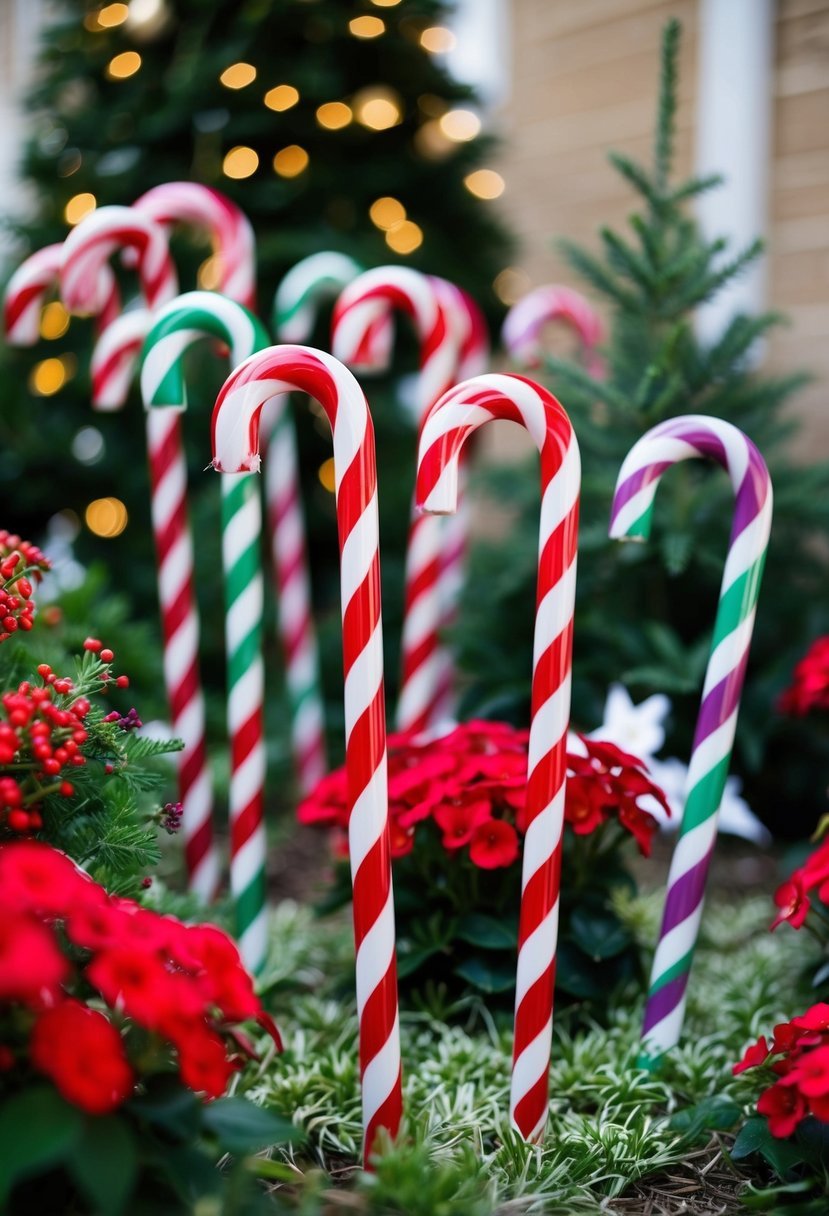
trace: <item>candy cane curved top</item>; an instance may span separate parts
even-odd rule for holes
[[[259,417],[264,403],[274,396],[294,391],[306,392],[321,404],[332,425],[340,554],[345,684],[346,763],[349,788],[349,847],[354,897],[357,989],[366,1156],[370,1153],[380,1126],[396,1134],[402,1110],[394,925],[387,799],[387,774],[375,451],[373,428],[365,397],[352,374],[329,354],[306,347],[289,345],[272,347],[251,357],[232,373],[218,396],[212,423],[214,466],[222,471],[256,470],[259,466]]]
[[[546,1121],[566,772],[566,745],[569,717],[580,472],[579,450],[570,422],[559,402],[544,388],[520,376],[492,374],[470,379],[447,392],[428,413],[420,437],[416,499],[421,508],[439,514],[456,509],[461,450],[474,431],[494,419],[510,419],[527,428],[540,451],[542,492],[527,792],[511,1099],[511,1120],[526,1139],[534,1140],[541,1136]]]
[[[457,366],[453,379],[460,381],[482,374],[487,370],[490,356],[488,328],[483,313],[471,295],[450,281],[430,274],[429,279],[433,284],[455,330],[455,339],[458,347]]]
[[[41,311],[47,297],[52,291],[59,288],[61,268],[63,263],[63,243],[57,243],[42,248],[25,259],[10,278],[4,294],[4,327],[7,340],[10,345],[22,347],[34,345],[40,336]],[[92,311],[97,315],[99,329],[105,329],[120,311],[120,295],[114,274],[107,264],[100,269]]]
[[[332,323],[332,349],[336,357],[353,368],[365,370],[384,370],[371,339],[377,323],[396,310],[406,313],[412,320],[420,345],[420,372],[417,391],[417,414],[419,418],[452,382],[456,368],[457,349],[444,308],[429,277],[411,268],[389,265],[366,271],[344,288],[335,305]]]
[[[293,266],[282,279],[276,291],[273,304],[273,329],[280,341],[292,343],[307,342],[312,335],[320,304],[328,300],[334,300],[347,285],[364,272],[364,267],[348,255],[335,251],[322,251],[304,258]]]
[[[65,305],[72,312],[93,312],[95,308],[97,284],[102,269],[114,253],[126,249],[134,249],[138,259],[137,270],[147,306],[154,310],[177,295],[177,278],[163,228],[127,207],[119,206],[98,207],[71,230],[64,243],[61,276],[61,289]]]
[[[772,516],[772,486],[764,460],[752,442],[733,425],[709,416],[691,415],[672,419],[653,428],[634,445],[621,467],[612,507],[610,534],[616,538],[646,539],[650,532],[655,494],[664,471],[680,461],[702,457],[717,461],[728,472],[736,497],[731,535],[687,778],[687,794],[682,823],[671,866],[659,942],[654,960],[643,1031],[647,1062],[678,1042],[683,1020],[687,984],[702,911],[705,882],[716,839],[718,813],[728,772]]]
[[[121,409],[126,401],[135,377],[136,364],[145,340],[152,326],[153,312],[145,307],[129,308],[103,329],[94,346],[90,364],[92,385],[91,400],[93,408],[99,411],[113,411]]]
[[[571,288],[561,285],[544,285],[531,291],[515,304],[508,312],[502,328],[502,342],[511,357],[524,366],[531,368],[539,366],[542,358],[541,333],[546,324],[553,321],[562,321],[572,326],[583,344],[588,360],[588,369],[594,374],[599,374],[603,367],[602,361],[595,351],[595,347],[604,339],[604,328],[600,317],[585,297]]]
[[[264,326],[247,308],[230,298],[214,292],[195,290],[176,297],[156,313],[144,347],[141,370],[141,392],[146,407],[162,405],[183,411],[188,405],[183,363],[184,355],[196,341],[211,336],[217,338],[229,348],[229,362],[233,368],[268,345],[269,339]]]
[[[214,251],[219,263],[219,289],[222,294],[250,309],[256,308],[256,248],[253,228],[242,210],[224,194],[199,182],[181,181],[162,184],[150,189],[133,203],[131,209],[168,229],[180,222],[209,231]]]

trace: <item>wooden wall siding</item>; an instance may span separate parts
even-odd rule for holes
[[[518,262],[533,285],[552,280],[574,281],[554,247],[555,238],[565,235],[596,249],[599,224],[621,225],[632,208],[632,195],[607,164],[606,153],[613,148],[644,159],[650,157],[661,29],[668,16],[677,16],[684,25],[678,129],[678,162],[681,173],[692,166],[698,0],[512,0],[512,91],[501,121],[505,142],[500,165],[508,186],[500,206],[524,242]],[[809,367],[817,382],[802,392],[793,407],[806,423],[800,450],[829,456],[829,0],[777,0],[769,246],[769,305],[789,313],[792,324],[770,341],[764,365],[778,372]]]

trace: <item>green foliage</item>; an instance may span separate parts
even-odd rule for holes
[[[727,1150],[736,1124],[754,1107],[757,1084],[747,1075],[732,1076],[731,1067],[760,1029],[798,1013],[808,994],[801,978],[809,941],[798,937],[795,948],[767,930],[769,899],[709,907],[702,926],[682,1043],[656,1075],[635,1067],[644,999],[627,991],[611,1001],[606,1027],[577,1021],[557,1002],[550,1078],[551,1112],[547,1135],[541,1147],[523,1145],[507,1125],[512,1040],[511,1018],[491,1019],[471,1011],[464,1024],[451,1023],[404,998],[400,1006],[406,1119],[399,1141],[371,1177],[350,1167],[360,1154],[361,1135],[356,1015],[352,998],[338,1000],[351,947],[351,927],[345,920],[317,922],[307,910],[283,903],[272,920],[272,958],[279,963],[269,982],[269,1001],[284,1034],[285,1052],[246,1074],[245,1092],[256,1102],[291,1114],[308,1135],[311,1152],[272,1153],[274,1168],[260,1168],[261,1176],[272,1178],[287,1209],[305,1213],[429,1211],[429,1202],[447,1211],[576,1213],[617,1212],[614,1201],[633,1183],[669,1172],[713,1134]],[[661,898],[628,896],[616,903],[619,916],[640,945],[654,946]],[[735,1195],[748,1178],[764,1185],[762,1167],[753,1157],[735,1166]]]
[[[251,1214],[274,1210],[256,1181],[256,1161],[248,1157],[265,1147],[298,1143],[303,1139],[289,1121],[240,1097],[225,1098],[208,1105],[171,1077],[157,1076],[119,1112],[105,1116],[87,1116],[65,1101],[50,1085],[32,1086],[6,1098],[0,1107],[0,1127],[5,1147],[0,1169],[0,1206],[11,1216],[29,1212],[70,1211],[91,1216],[118,1216],[155,1211],[186,1214],[205,1202],[205,1210]],[[215,1168],[228,1152],[237,1159],[230,1168]]]
[[[257,235],[259,311],[268,322],[276,283],[299,258],[323,249],[343,250],[369,266],[399,261],[367,214],[375,198],[394,194],[424,233],[423,245],[404,262],[440,273],[468,288],[492,316],[500,310],[491,283],[508,258],[509,241],[492,205],[472,197],[462,181],[492,150],[487,137],[451,144],[436,158],[423,151],[422,128],[444,109],[476,101],[469,87],[451,78],[439,57],[428,54],[418,42],[422,29],[439,23],[449,7],[440,0],[413,0],[376,14],[387,26],[381,38],[362,40],[349,34],[348,22],[367,11],[362,0],[165,0],[166,21],[137,30],[129,21],[103,31],[84,24],[88,0],[60,0],[44,38],[36,86],[29,101],[35,127],[22,155],[22,173],[33,199],[24,222],[14,224],[21,256],[66,236],[63,207],[76,193],[91,192],[100,204],[130,203],[150,186],[188,178],[223,190],[248,213]],[[0,482],[15,502],[14,529],[40,537],[50,515],[66,508],[82,519],[87,503],[98,496],[115,495],[127,504],[130,522],[120,538],[100,540],[84,528],[76,544],[80,561],[103,561],[141,616],[152,622],[158,650],[157,605],[146,470],[144,424],[136,392],[119,415],[90,415],[88,361],[93,326],[77,319],[66,337],[28,351],[1,350],[0,367],[5,387],[0,423]],[[226,370],[220,359],[202,359],[192,378],[191,407],[185,425],[194,532],[199,536],[197,582],[202,618],[207,688],[215,692],[214,731],[222,731],[223,613],[215,585],[220,563],[219,480],[203,475],[210,458],[207,414]],[[301,467],[333,740],[339,740],[342,713],[338,559],[333,496],[318,481],[318,468],[331,454],[330,429],[301,402],[296,411]],[[393,687],[397,671],[396,641],[402,615],[402,565],[415,459],[415,431],[401,413],[389,377],[367,385],[376,420],[379,452],[388,667]],[[336,132],[316,122],[317,106],[380,85],[398,95],[403,121],[385,131],[372,131],[355,121]],[[53,399],[33,398],[27,386],[29,371],[45,355],[76,355],[78,374]],[[273,764],[284,791],[287,762],[287,710],[278,685],[268,703]],[[194,286],[196,268],[209,253],[203,233],[181,233],[172,242],[183,290]],[[222,175],[223,154],[240,143],[257,151],[260,168],[240,182]],[[83,464],[70,453],[77,430],[93,423],[104,437],[105,453],[95,464]],[[271,167],[275,151],[297,142],[310,156],[307,170],[293,179],[279,177]],[[221,86],[220,72],[239,59],[257,68],[256,82],[238,91]],[[141,53],[141,69],[127,79],[110,80],[105,71],[110,58],[129,49]],[[300,102],[280,114],[262,104],[268,89],[288,81],[300,91]],[[414,342],[405,332],[397,371],[415,369]],[[282,656],[269,638],[268,670],[279,672]],[[313,343],[326,346],[325,317]],[[123,286],[131,294],[135,276],[125,275]]]
[[[824,538],[829,527],[829,466],[793,464],[786,447],[795,425],[783,408],[804,379],[802,375],[763,375],[753,370],[757,346],[781,320],[775,313],[735,317],[713,346],[702,346],[694,332],[693,311],[761,255],[759,242],[737,252],[702,237],[688,211],[689,203],[718,184],[715,178],[673,181],[678,25],[666,26],[653,164],[649,168],[617,154],[610,161],[634,192],[636,208],[625,231],[602,229],[599,253],[563,242],[569,264],[610,309],[610,335],[605,349],[606,379],[594,379],[579,363],[548,357],[544,378],[569,411],[581,446],[583,471],[573,702],[575,720],[591,728],[599,722],[608,684],[621,679],[638,700],[655,691],[671,693],[675,709],[667,754],[688,755],[733,510],[733,494],[722,471],[700,463],[671,470],[660,489],[650,543],[622,546],[606,536],[612,495],[621,462],[636,439],[654,424],[678,414],[699,413],[722,417],[746,431],[767,458],[774,484],[775,516],[737,742],[735,766],[745,779],[750,805],[783,833],[805,835],[819,816],[829,767],[829,744],[808,721],[791,726],[774,713],[776,699],[812,638],[829,630],[828,568]],[[474,554],[456,638],[469,682],[463,712],[523,720],[528,719],[539,499],[536,465],[500,470],[484,479],[484,490],[513,511],[515,522],[504,542],[480,544]]]

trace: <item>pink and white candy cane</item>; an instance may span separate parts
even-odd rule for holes
[[[569,419],[558,401],[545,389],[522,376],[485,374],[454,387],[434,405],[424,424],[420,441],[416,500],[419,508],[438,513],[453,512],[457,503],[460,456],[464,443],[480,426],[495,419],[508,419],[526,426],[541,452],[542,496],[526,810],[510,1113],[513,1124],[527,1140],[536,1141],[543,1133],[547,1111],[566,772],[566,740],[569,718],[580,472],[579,451]]]
[[[4,297],[4,329],[9,345],[21,347],[35,345],[40,335],[41,312],[48,296],[59,287],[61,269],[63,262],[63,244],[52,244],[35,252],[20,265],[9,280]],[[121,308],[120,295],[114,274],[107,264],[102,269],[96,288],[95,305],[89,310],[95,313],[99,332],[107,327],[118,314]]]
[[[218,858],[213,835],[212,787],[207,764],[205,710],[198,665],[199,629],[193,570],[193,547],[186,502],[187,477],[179,414],[155,409],[146,415],[151,491],[151,512],[155,544],[164,647],[164,672],[174,734],[184,740],[185,748],[179,755],[179,795],[182,805],[185,854],[191,889],[203,899],[213,898],[219,887]],[[71,232],[64,246],[64,276],[62,284],[66,307],[84,309],[88,286],[112,254],[126,247],[134,250],[138,259],[137,267],[148,315],[177,294],[176,277],[163,229],[125,207],[105,207],[92,213]],[[128,358],[119,359],[119,375],[127,376]]]
[[[225,473],[259,470],[259,420],[263,405],[274,396],[296,391],[308,394],[322,405],[333,431],[337,513],[341,561],[346,759],[350,805],[349,846],[353,888],[357,994],[366,1160],[370,1155],[380,1127],[396,1135],[402,1111],[402,1100],[394,921],[388,816],[387,771],[375,448],[373,427],[365,398],[353,375],[329,354],[303,346],[273,346],[248,358],[229,376],[217,399],[212,423],[214,467]]]
[[[251,224],[241,209],[221,192],[196,182],[178,181],[153,187],[134,202],[131,209],[168,229],[178,223],[206,229],[210,235],[215,256],[219,264],[219,289],[221,293],[251,309],[256,309],[256,261],[255,238]]]
[[[604,338],[604,328],[600,317],[585,297],[571,288],[561,285],[544,285],[529,292],[509,310],[502,329],[502,341],[510,356],[518,363],[528,368],[539,367],[542,357],[541,335],[545,325],[556,320],[572,326],[583,346],[588,371],[595,376],[602,376],[605,364],[595,349]]]
[[[336,356],[355,368],[371,368],[372,338],[379,320],[394,309],[407,313],[413,321],[421,346],[421,367],[417,390],[417,418],[421,421],[427,409],[452,383],[457,365],[457,346],[454,330],[434,286],[427,277],[409,268],[389,266],[365,272],[344,289],[335,306],[332,331],[332,348]],[[396,723],[401,730],[419,731],[440,721],[442,689],[447,662],[439,635],[445,617],[440,581],[444,533],[442,522],[413,514],[407,548],[401,684]]]

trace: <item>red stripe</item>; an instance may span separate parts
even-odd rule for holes
[[[399,1071],[395,1085],[388,1097],[381,1105],[367,1126],[364,1142],[364,1160],[367,1168],[371,1170],[370,1159],[375,1150],[375,1143],[378,1133],[381,1128],[385,1129],[393,1139],[398,1135],[402,1114],[402,1071]]]

